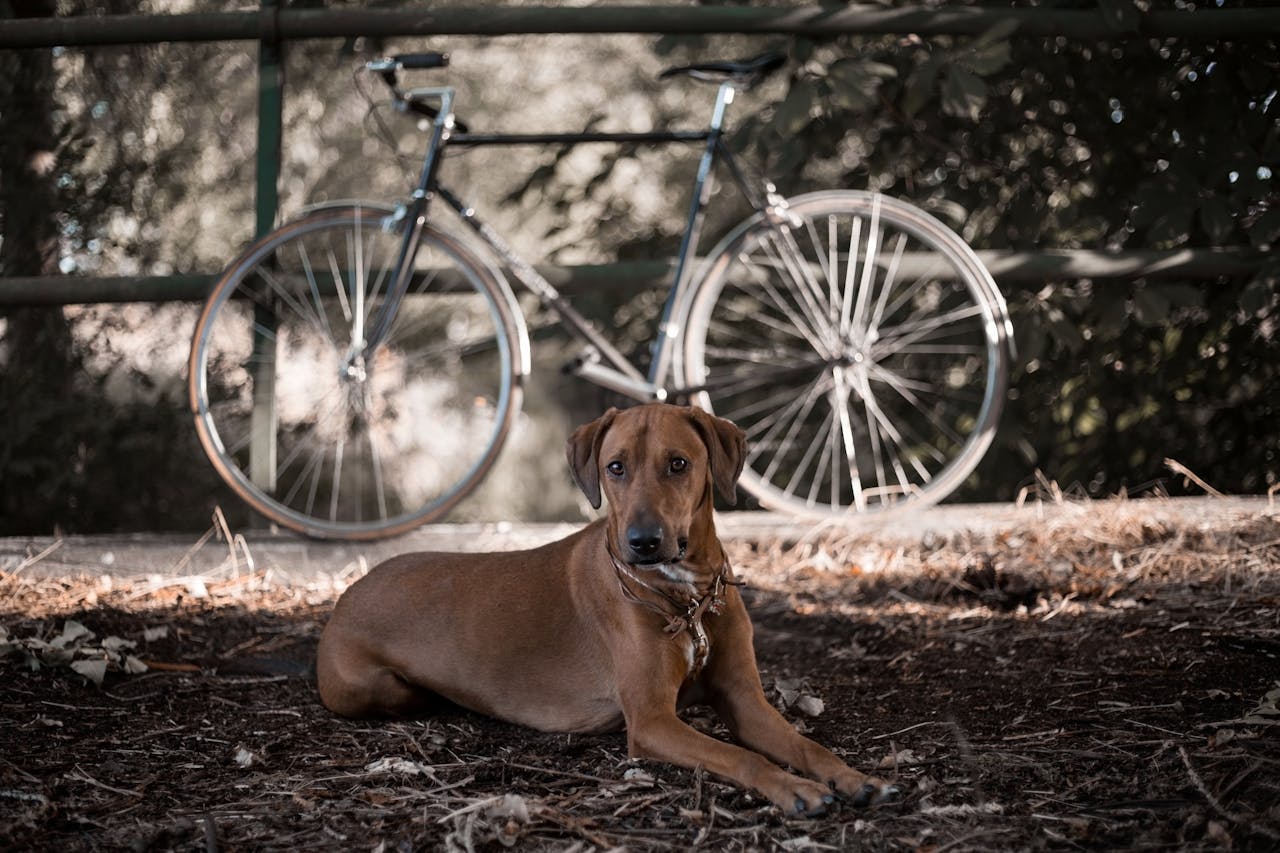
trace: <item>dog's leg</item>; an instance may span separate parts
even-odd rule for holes
[[[676,714],[677,687],[667,687],[681,683],[682,664],[674,654],[665,661],[658,655],[643,664],[644,672],[631,672],[621,679],[621,700],[626,720],[630,756],[660,760],[691,769],[701,766],[707,771],[760,793],[790,815],[819,815],[834,801],[829,788],[788,772],[757,753],[702,734],[680,720]]]
[[[711,703],[736,740],[777,762],[833,787],[857,805],[865,805],[892,797],[898,790],[881,780],[851,768],[829,750],[800,734],[766,699],[756,665],[749,619],[736,591],[731,591],[728,611],[721,617],[714,647],[703,678]]]

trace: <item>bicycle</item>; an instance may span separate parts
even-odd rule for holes
[[[313,209],[254,242],[229,265],[209,295],[195,329],[189,363],[189,399],[200,441],[219,474],[252,508],[273,521],[312,536],[356,539],[395,535],[447,513],[485,477],[521,408],[531,355],[526,325],[506,270],[585,345],[574,374],[636,400],[686,400],[739,423],[751,446],[740,483],[765,506],[819,520],[940,501],[965,479],[990,445],[1006,388],[1012,334],[1005,303],[992,278],[964,241],[930,214],[901,201],[864,191],[832,190],[783,199],[771,183],[750,183],[725,142],[725,112],[739,90],[748,90],[785,64],[785,57],[768,53],[749,60],[695,63],[662,72],[718,84],[708,128],[644,133],[474,134],[455,117],[453,87],[400,88],[399,71],[447,67],[447,54],[425,53],[389,57],[365,65],[388,85],[395,109],[431,119],[426,150],[416,190],[401,204],[347,203]],[[437,177],[448,146],[589,143],[702,143],[687,223],[646,374],[637,368]],[[717,161],[721,160],[754,212],[697,263],[695,256]],[[464,241],[437,226],[436,208],[450,208],[476,239]]]

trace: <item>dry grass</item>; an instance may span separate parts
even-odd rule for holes
[[[1072,502],[1050,520],[1009,533],[902,541],[827,533],[799,539],[731,543],[732,559],[750,588],[762,674],[775,699],[799,725],[861,767],[895,778],[906,792],[902,802],[865,811],[843,807],[822,820],[785,821],[766,803],[708,776],[626,758],[623,737],[542,735],[455,711],[425,720],[370,724],[335,719],[321,708],[307,679],[278,674],[308,660],[327,611],[349,577],[285,586],[243,565],[214,577],[117,581],[0,575],[0,621],[13,643],[56,642],[72,619],[94,633],[66,643],[81,660],[107,654],[111,636],[138,644],[118,652],[98,689],[62,664],[31,671],[23,666],[29,645],[0,661],[0,847],[75,849],[613,849],[1042,849],[1091,848],[1274,849],[1280,842],[1280,752],[1273,733],[1280,720],[1280,524],[1269,512],[1177,524],[1161,515],[1159,501]],[[691,723],[723,737],[715,721],[695,711]],[[150,665],[143,675],[122,672],[129,655]]]

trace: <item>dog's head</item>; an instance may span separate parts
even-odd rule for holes
[[[615,555],[627,563],[643,565],[678,562],[684,557],[695,522],[711,517],[714,487],[732,504],[736,499],[736,482],[744,465],[745,435],[735,424],[696,408],[651,404],[622,411],[611,408],[598,419],[575,430],[566,447],[572,475],[593,506],[598,508],[606,497],[609,504],[608,532]]]

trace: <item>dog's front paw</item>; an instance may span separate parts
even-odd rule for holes
[[[899,796],[899,790],[896,786],[877,778],[849,769],[831,781],[832,786],[851,802],[854,806],[863,807],[893,800]]]
[[[822,815],[834,804],[835,798],[829,788],[813,781],[779,770],[775,778],[770,779],[760,790],[789,817],[814,817]]]

